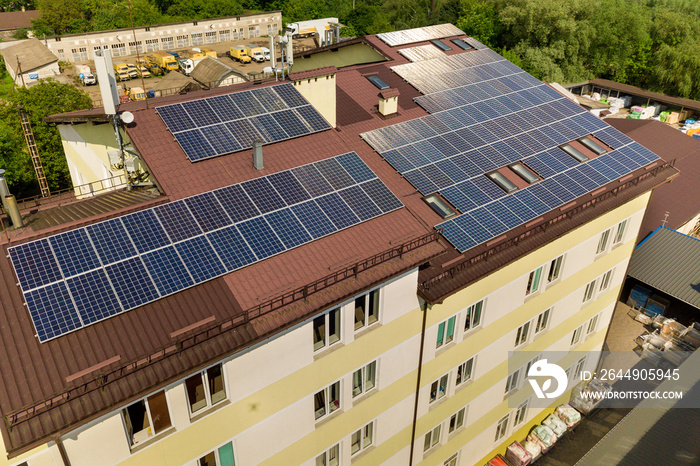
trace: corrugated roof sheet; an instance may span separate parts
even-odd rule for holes
[[[654,101],[671,104],[700,111],[700,102],[695,100],[670,96],[655,92],[650,91],[634,86],[604,79],[593,79],[588,82],[595,86],[606,88],[628,94],[639,95],[637,96],[645,97]]]
[[[646,284],[697,308],[700,309],[700,239],[685,235],[665,227],[661,227],[639,245],[635,251],[631,260],[628,275]]]

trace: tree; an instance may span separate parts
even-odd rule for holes
[[[70,177],[58,129],[42,121],[46,116],[81,109],[92,108],[92,101],[85,92],[70,85],[47,79],[30,88],[18,88],[8,94],[0,104],[0,167],[7,170],[6,177],[11,190],[19,198],[28,197],[39,192],[33,168],[21,127],[18,109],[20,105],[24,107],[29,118],[50,189],[55,190],[70,187]]]
[[[82,4],[81,0],[38,0],[38,9],[41,13],[41,20],[53,34],[59,35],[70,31],[73,24],[74,20],[83,16]]]
[[[503,25],[499,21],[498,14],[494,3],[487,0],[462,0],[461,5],[461,13],[455,25],[461,29],[467,34],[475,38],[486,45],[492,48],[497,46],[497,41],[503,29]]]

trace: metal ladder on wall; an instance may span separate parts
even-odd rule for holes
[[[22,127],[29,150],[40,188],[42,197],[49,197],[50,193],[48,185],[36,145],[35,140],[31,126],[26,113],[23,107],[19,107],[21,122]]]

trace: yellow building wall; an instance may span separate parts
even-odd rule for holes
[[[332,75],[322,76],[312,78],[293,81],[294,86],[327,121],[334,129],[336,125],[336,77],[333,73]]]

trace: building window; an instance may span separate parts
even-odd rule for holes
[[[250,38],[259,37],[260,35],[259,30],[259,26],[249,26],[248,29],[248,37]]]
[[[460,365],[457,369],[456,380],[456,385],[459,385],[470,380],[471,380],[473,371],[474,361],[474,356],[468,360]]]
[[[267,25],[267,35],[270,36],[274,36],[278,34],[278,29],[276,24],[271,24]]]
[[[431,194],[431,195],[424,197],[423,200],[425,202],[439,215],[443,218],[449,218],[455,215],[457,213],[453,209],[436,194]]]
[[[235,466],[234,456],[232,443],[230,442],[224,445],[200,458],[198,462],[198,466]]]
[[[374,74],[366,76],[366,79],[370,81],[375,87],[381,90],[389,89],[391,87],[381,79],[378,75]]]
[[[537,316],[534,331],[535,335],[536,334],[546,329],[549,322],[551,308],[544,311]]]
[[[597,314],[589,320],[587,327],[586,334],[587,336],[590,335],[596,331],[599,318],[599,314]]]
[[[136,55],[138,50],[138,53],[142,54],[144,50],[143,51],[143,46],[141,41],[136,41],[138,42],[129,42],[129,54],[132,55]]]
[[[620,244],[623,240],[628,220],[624,220],[617,225],[617,227],[615,235],[613,239],[613,245]]]
[[[59,60],[64,61],[65,61],[65,54],[64,49],[58,49],[57,52],[58,52],[58,56]]]
[[[431,384],[430,394],[430,398],[429,402],[432,403],[443,398],[446,395],[448,383],[448,374],[446,374]]]
[[[125,44],[121,43],[116,43],[118,44],[112,44],[111,47],[111,53],[113,57],[125,56],[126,54],[126,48]]]
[[[524,374],[529,374],[529,371],[532,366],[533,365],[542,358],[542,354],[540,354],[531,360],[526,364]]]
[[[449,458],[443,463],[443,466],[457,466],[457,464],[458,454],[456,453]]]
[[[564,255],[558,257],[551,261],[547,278],[547,283],[551,283],[559,279],[561,271],[561,268]]]
[[[529,334],[530,323],[528,320],[525,324],[518,328],[516,334],[515,347],[518,347],[526,342]]]
[[[122,411],[129,439],[131,447],[137,445],[171,427],[171,422],[166,395],[163,390],[144,399],[138,401],[128,406]]]
[[[194,45],[202,45],[204,42],[202,33],[194,33],[192,34],[191,35],[191,44]]]
[[[603,291],[608,289],[611,283],[612,274],[614,269],[612,269],[608,271],[601,277],[600,284],[600,291]]]
[[[447,320],[440,323],[438,327],[438,331],[436,345],[436,349],[444,345],[453,341],[454,335],[454,329],[456,320],[456,316],[453,316]]]
[[[424,452],[425,452],[439,444],[441,429],[441,425],[438,425],[433,429],[426,434],[424,442]]]
[[[221,363],[216,365],[187,379],[185,383],[189,404],[191,414],[194,414],[202,409],[212,406],[226,399],[226,395]]]
[[[340,380],[318,392],[314,396],[315,419],[317,420],[335,411],[340,408]]]
[[[526,291],[526,295],[529,295],[538,291],[540,286],[541,277],[543,269],[543,265],[529,274],[527,286]]]
[[[606,153],[608,151],[592,139],[586,136],[578,139],[578,141],[588,149],[595,153],[595,154],[599,156]]]
[[[484,306],[484,299],[467,308],[465,320],[465,331],[479,326],[483,308]]]
[[[181,36],[176,36],[177,46],[178,48],[182,48],[190,46],[189,45],[189,36],[187,35],[179,35]]]
[[[509,394],[517,388],[519,379],[520,369],[518,369],[509,375],[506,382],[505,393],[505,394]]]
[[[450,417],[448,431],[449,435],[450,434],[462,427],[464,424],[465,415],[466,411],[466,406]]]
[[[335,308],[328,313],[318,317],[313,320],[313,338],[314,352],[326,346],[329,346],[339,341],[340,341],[341,331],[340,308]]]
[[[229,30],[222,30],[220,31],[219,32],[219,42],[227,42],[231,40],[231,31]]]
[[[528,401],[526,399],[526,401],[519,405],[516,410],[515,412],[513,426],[517,426],[524,422],[527,409],[528,405]]]
[[[577,361],[574,371],[574,379],[580,379],[580,375],[583,371],[585,366],[586,361],[586,357],[584,355],[584,357]]]
[[[581,163],[585,162],[589,160],[589,158],[577,149],[569,144],[565,144],[560,147],[561,149],[576,160]]]
[[[368,326],[378,321],[379,317],[379,290],[374,290],[355,299],[355,308],[354,329],[357,330],[363,327]]]
[[[324,452],[316,458],[316,466],[338,466],[340,461],[340,444],[336,444],[328,450]]]
[[[216,30],[211,32],[206,32],[205,35],[205,41],[207,44],[216,43],[217,41],[217,34]]]
[[[532,170],[531,170],[522,163],[520,162],[516,162],[508,167],[514,172],[521,178],[529,184],[533,184],[541,180]]]
[[[376,385],[376,361],[374,361],[353,373],[353,397],[356,397],[373,389]]]
[[[159,40],[157,39],[146,39],[145,44],[146,42],[146,52],[151,52],[158,51],[159,49]]]
[[[485,175],[490,179],[502,189],[507,193],[510,193],[517,190],[517,186],[505,177],[502,173],[496,171]]]
[[[161,38],[161,45],[162,50],[171,50],[175,48],[174,44],[174,40],[173,37],[163,37],[165,38]]]
[[[495,441],[497,441],[505,437],[506,433],[507,433],[509,416],[505,416],[499,420],[497,424],[496,429]]]
[[[608,229],[602,233],[596,250],[596,254],[599,254],[605,251],[606,251],[610,237],[612,229]]]
[[[373,441],[374,425],[374,420],[359,430],[353,433],[351,437],[351,455],[354,455],[359,452],[367,448],[372,445]]]
[[[470,50],[474,48],[474,47],[469,44],[464,40],[460,39],[451,39],[451,42],[460,47],[461,49],[466,50]]]
[[[573,332],[570,346],[574,346],[580,343],[584,325],[582,325],[577,328]]]
[[[76,49],[72,49],[73,60],[76,61],[84,61],[88,60],[87,49],[86,47],[81,47]]]
[[[593,281],[586,285],[583,298],[583,303],[590,301],[595,293],[596,284],[596,280],[593,280]]]

